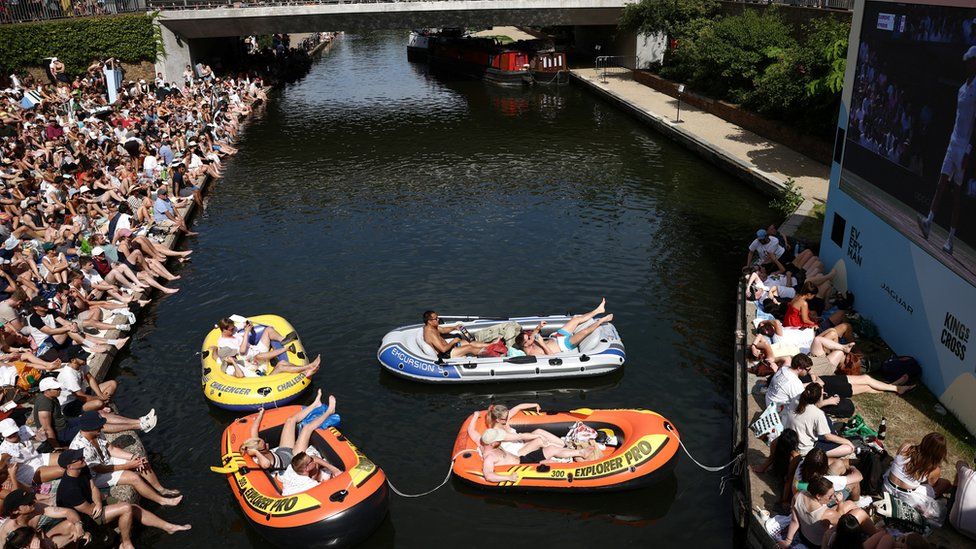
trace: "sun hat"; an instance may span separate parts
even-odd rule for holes
[[[12,418],[6,418],[0,422],[0,436],[5,438],[19,432],[19,427],[16,423]]]
[[[63,468],[67,468],[67,466],[77,461],[84,459],[84,452],[80,449],[68,449],[60,454],[57,461],[59,467]]]
[[[489,445],[499,441],[504,440],[505,434],[502,430],[498,429],[488,429],[481,435],[481,440],[482,444]]]
[[[42,379],[39,384],[39,391],[44,392],[50,390],[58,389],[62,389],[60,382],[55,378],[51,377],[47,377]]]
[[[106,421],[97,411],[88,411],[81,415],[77,426],[80,431],[95,431],[101,428],[105,425]]]

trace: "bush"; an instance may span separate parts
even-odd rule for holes
[[[769,201],[769,207],[777,211],[785,218],[791,216],[802,203],[804,199],[794,179],[789,177],[785,183],[785,187],[781,190],[780,195]]]
[[[744,106],[770,118],[787,121],[823,138],[829,138],[833,133],[835,127],[846,59],[849,24],[831,18],[824,18],[804,26],[804,41],[795,47],[778,52],[777,58],[755,82],[754,90],[744,98]]]
[[[725,18],[701,28],[697,35],[679,46],[677,50],[686,49],[686,57],[677,57],[695,63],[690,73],[689,84],[694,88],[718,99],[726,99],[738,103],[743,102],[755,88],[755,81],[775,62],[782,52],[795,47],[796,43],[791,34],[791,28],[775,10],[764,11],[746,10],[742,14]]]
[[[16,70],[45,64],[45,58],[56,56],[64,63],[68,74],[82,73],[93,60],[113,57],[126,62],[152,61],[156,59],[160,41],[153,24],[154,15],[132,14],[18,24],[0,26],[0,62],[5,70]]]
[[[718,0],[641,0],[639,3],[625,5],[619,26],[625,29],[647,34],[662,32],[672,39],[680,39],[686,37],[689,30],[687,25],[692,21],[713,18],[718,15],[720,7]]]

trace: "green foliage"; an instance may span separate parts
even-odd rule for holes
[[[93,60],[113,57],[126,62],[155,61],[161,42],[153,23],[155,15],[133,14],[48,21],[0,26],[0,64],[7,70],[16,70],[31,66],[39,66],[45,63],[44,58],[56,56],[65,64],[68,73],[76,74],[84,71]]]
[[[710,0],[643,0],[626,8],[621,26],[642,31],[664,30],[677,41],[677,47],[666,52],[663,64],[658,70],[663,77],[688,84],[692,90],[720,100],[731,101],[771,119],[784,121],[806,133],[828,139],[834,130],[846,63],[849,22],[827,16],[815,19],[798,30],[785,21],[777,9],[747,10],[735,16],[719,17]]]
[[[720,7],[718,0],[641,0],[639,3],[625,5],[619,26],[624,29],[649,34],[662,32],[671,38],[680,39],[686,36],[688,24],[693,21],[714,18],[718,14]]]
[[[781,214],[785,219],[793,214],[802,203],[804,199],[794,179],[789,177],[785,183],[785,187],[781,190],[780,194],[769,202],[770,208],[775,210]]]
[[[678,50],[684,49],[683,57],[694,64],[688,75],[688,82],[695,89],[713,97],[730,100],[737,103],[744,102],[754,88],[754,82],[786,51],[797,47],[789,27],[775,10],[763,11],[747,10],[740,15],[724,18],[701,28],[697,34],[678,46]]]

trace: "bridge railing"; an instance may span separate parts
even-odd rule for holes
[[[332,5],[336,4],[385,3],[397,2],[426,1],[431,0],[148,0],[149,7],[154,10],[208,9],[225,7],[232,8],[244,8],[254,6],[266,7],[271,6],[297,6],[327,4]]]
[[[854,0],[723,0],[736,3],[766,5],[773,4],[800,7],[828,9],[845,10],[849,11],[853,9],[854,4]]]
[[[147,11],[147,0],[0,0],[0,23],[12,23],[100,15],[108,15],[122,13],[143,12]]]

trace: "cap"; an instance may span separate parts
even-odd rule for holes
[[[68,449],[60,454],[57,461],[59,467],[65,468],[72,463],[84,459],[84,452],[80,449]]]
[[[168,189],[164,186],[165,187],[160,187],[157,191],[157,195],[168,195]]]
[[[481,435],[481,440],[482,444],[489,445],[499,441],[504,440],[505,434],[502,430],[498,429],[488,429]]]
[[[2,509],[0,512],[4,516],[8,517],[17,509],[23,505],[30,505],[34,503],[35,499],[34,494],[22,489],[18,489],[9,493],[3,501]]]
[[[80,359],[86,361],[90,357],[90,353],[80,346],[70,346],[66,353],[68,360],[75,359]]]
[[[963,58],[964,61],[968,61],[972,59],[976,58],[976,46],[972,46],[964,53]]]
[[[79,417],[78,427],[80,431],[94,431],[100,429],[105,425],[106,421],[97,411],[87,411]]]
[[[49,305],[48,300],[43,297],[38,295],[31,299],[30,303],[32,307],[37,307],[48,308]]]
[[[764,229],[758,229],[756,233],[756,237],[759,239],[763,239],[767,237],[768,235],[767,231]]]
[[[91,255],[94,256],[100,255],[104,254],[104,250],[101,246],[97,246],[92,249]]]
[[[39,390],[42,392],[50,390],[58,389],[62,389],[60,382],[55,378],[51,377],[47,377],[42,379],[39,384]]]
[[[5,438],[19,432],[19,427],[16,423],[12,418],[8,418],[0,421],[0,436]]]

